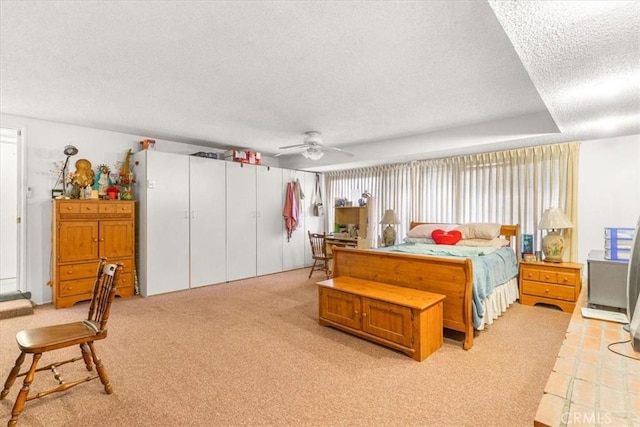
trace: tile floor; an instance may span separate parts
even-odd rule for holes
[[[640,361],[616,354],[609,350],[608,346],[612,343],[629,339],[629,333],[623,330],[621,324],[617,323],[585,318],[581,316],[580,308],[586,306],[586,287],[585,285],[571,319],[565,339],[559,352],[552,372],[549,377],[535,417],[534,425],[559,427],[570,426],[613,426],[640,427]],[[640,352],[634,352],[630,343],[610,345],[612,349],[628,356],[640,359]]]

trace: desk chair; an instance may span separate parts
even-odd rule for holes
[[[117,284],[122,265],[107,264],[106,259],[102,259],[99,263],[87,320],[78,322],[41,327],[24,330],[17,333],[16,340],[21,352],[7,378],[0,396],[0,400],[5,398],[17,377],[25,376],[24,382],[14,404],[8,426],[15,426],[26,402],[35,399],[54,393],[65,391],[82,383],[100,378],[107,395],[113,392],[105,369],[94,348],[94,341],[105,339],[107,335],[107,323],[111,304],[114,298]],[[87,371],[92,371],[94,363],[98,374],[71,382],[66,382],[56,370],[59,366],[74,362],[84,360]],[[68,347],[78,345],[82,356],[54,363],[37,369],[38,362],[44,353]],[[59,385],[49,390],[29,396],[30,386],[34,379],[36,373],[43,370],[51,370]],[[33,355],[31,366],[26,372],[18,373],[27,353]]]
[[[331,272],[329,268],[329,261],[331,261],[333,257],[332,255],[327,253],[326,233],[314,233],[308,232],[314,261],[313,265],[309,274],[309,279],[314,271],[325,271],[328,280],[330,276]]]

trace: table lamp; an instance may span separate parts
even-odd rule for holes
[[[563,256],[565,248],[565,242],[564,238],[559,232],[563,229],[572,228],[573,224],[559,208],[550,208],[543,213],[542,218],[538,224],[538,228],[544,230],[549,230],[542,242],[542,250],[545,257],[544,261],[549,262],[563,262]]]
[[[62,170],[62,187],[63,185],[62,194],[63,198],[67,198],[67,181],[66,172],[69,160],[70,157],[75,155],[78,153],[78,149],[72,145],[68,145],[64,147],[63,153],[67,156],[66,157]]]
[[[379,223],[383,225],[386,224],[388,225],[383,232],[383,238],[385,246],[392,246],[395,244],[396,236],[396,232],[392,225],[393,224],[400,224],[400,221],[395,213],[392,209],[387,209],[384,214],[383,218]]]

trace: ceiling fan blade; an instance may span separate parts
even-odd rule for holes
[[[297,148],[301,147],[305,147],[308,145],[303,143],[303,144],[290,145],[288,146],[279,147],[279,149],[283,150]]]
[[[305,146],[297,146],[295,147],[290,147],[282,152],[277,153],[273,156],[275,157],[279,157],[285,155],[295,154],[299,152],[300,151],[305,151],[303,150],[299,150]]]
[[[324,146],[324,149],[327,149],[337,151],[350,156],[354,156],[354,153],[348,151],[335,147],[328,146]]]

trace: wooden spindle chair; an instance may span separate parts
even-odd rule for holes
[[[314,261],[309,274],[309,279],[314,271],[324,271],[328,279],[331,274],[329,263],[332,259],[332,254],[327,254],[326,239],[326,233],[314,233],[308,232],[312,251],[312,257]]]
[[[9,392],[17,377],[25,376],[24,382],[14,404],[8,426],[15,426],[22,411],[27,401],[40,398],[50,394],[64,391],[99,377],[107,394],[111,394],[113,390],[104,367],[95,350],[94,342],[107,338],[107,324],[110,308],[115,295],[117,282],[122,268],[122,264],[107,264],[106,259],[100,259],[87,320],[71,323],[34,328],[20,331],[16,336],[16,341],[21,352],[7,378],[0,396],[0,400],[5,398]],[[92,371],[94,363],[98,374],[70,382],[66,382],[57,371],[57,367],[84,359],[87,371]],[[79,345],[82,356],[67,360],[52,363],[44,367],[36,368],[43,353],[69,347]],[[49,390],[29,395],[30,387],[36,373],[45,370],[51,370],[59,385]],[[33,355],[31,366],[26,372],[18,373],[27,353]]]

